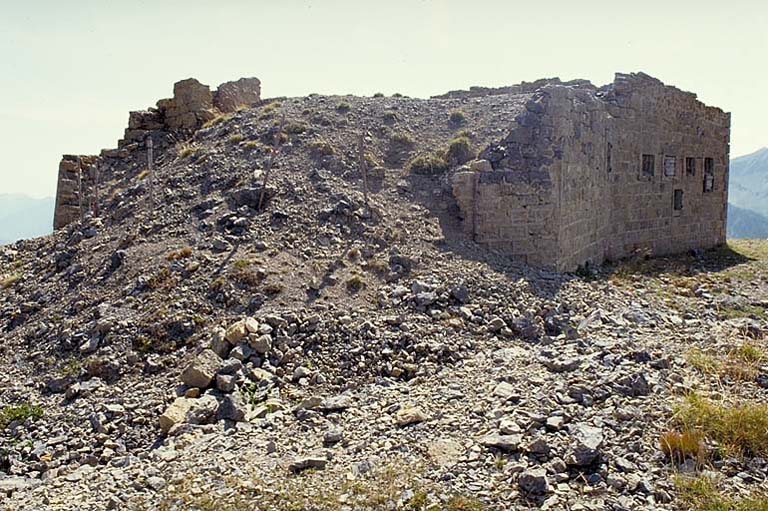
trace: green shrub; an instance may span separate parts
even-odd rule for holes
[[[244,140],[245,137],[241,134],[237,133],[232,135],[227,139],[228,143],[238,143]]]
[[[441,174],[448,170],[450,166],[443,155],[438,153],[426,153],[418,155],[409,162],[408,167],[409,171],[414,174],[430,176]]]
[[[6,277],[0,278],[0,288],[5,289],[12,287],[15,284],[21,279],[21,274],[13,274]]]
[[[351,105],[347,102],[341,102],[337,105],[336,110],[341,113],[345,113],[349,111],[351,109]]]
[[[415,142],[411,135],[407,132],[403,131],[397,131],[392,134],[390,138],[390,142],[395,145],[404,146],[414,146]]]
[[[451,112],[449,116],[449,120],[451,124],[456,125],[462,124],[466,122],[466,114],[462,111],[456,110]]]
[[[314,157],[330,156],[334,155],[336,151],[332,145],[326,140],[322,138],[320,138],[313,141],[309,144],[310,151]]]
[[[378,92],[373,95],[374,98],[380,98],[384,97],[384,94],[380,92]]]
[[[471,141],[465,137],[457,137],[450,141],[445,158],[451,165],[460,165],[475,158],[475,153],[472,148]]]
[[[42,417],[44,413],[43,409],[39,406],[30,405],[29,403],[24,403],[20,405],[10,405],[3,407],[0,411],[0,430],[4,429],[13,422],[18,421],[23,422],[29,419],[38,419]]]

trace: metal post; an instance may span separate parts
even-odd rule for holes
[[[83,185],[82,174],[83,170],[82,165],[82,160],[79,155],[77,159],[78,166],[78,170],[77,174],[78,180],[78,204],[80,219],[80,224],[82,225],[84,220],[83,197]]]
[[[93,173],[92,180],[92,209],[94,217],[99,217],[100,213],[99,208],[99,178],[100,180],[99,171],[99,162],[97,161],[94,165],[92,169]]]
[[[265,171],[261,192],[257,208],[260,211],[262,207],[265,197],[269,178],[274,161],[280,150],[281,139],[285,121],[285,115],[283,115],[277,132],[275,136],[273,148],[269,159]]]
[[[147,147],[147,158],[149,178],[149,207],[151,211],[154,207],[154,166],[153,143],[153,139],[149,136],[146,143]]]
[[[370,209],[368,197],[368,190],[367,167],[367,163],[365,158],[364,141],[364,135],[360,133],[358,147],[359,145],[359,164],[362,175],[363,181],[363,192],[365,205],[368,212],[370,212]]]

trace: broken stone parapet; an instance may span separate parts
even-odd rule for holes
[[[192,77],[175,83],[173,89],[173,97],[159,100],[154,108],[130,112],[127,127],[116,149],[104,149],[99,156],[64,156],[59,166],[58,185],[54,215],[54,229],[59,229],[80,218],[84,208],[92,204],[90,200],[96,192],[94,185],[98,163],[111,159],[125,159],[131,157],[131,153],[143,148],[148,137],[152,137],[156,147],[168,142],[187,138],[217,116],[234,112],[243,107],[259,103],[261,91],[260,82],[257,78],[243,78],[221,84],[215,92]]]

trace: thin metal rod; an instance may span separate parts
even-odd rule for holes
[[[274,143],[265,171],[262,187],[257,209],[260,211],[262,207],[266,194],[268,182],[274,161],[280,151],[282,134],[285,122],[285,115],[283,115],[280,122],[278,130],[275,136]]]
[[[363,181],[363,192],[365,205],[367,211],[370,211],[368,196],[368,187],[367,164],[365,157],[364,137],[361,133],[358,140],[359,154],[359,164],[362,175]]]
[[[149,178],[149,206],[150,210],[154,208],[154,166],[153,143],[153,138],[148,138],[146,143],[147,147],[147,159]]]
[[[84,220],[83,197],[83,182],[82,175],[83,169],[82,164],[82,160],[79,155],[77,159],[78,166],[78,170],[77,174],[78,180],[78,205],[80,217],[81,226]]]

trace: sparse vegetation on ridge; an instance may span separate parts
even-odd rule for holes
[[[413,158],[408,164],[409,171],[415,174],[429,176],[441,174],[449,169],[449,164],[442,153],[432,152],[430,153],[422,153]]]
[[[29,419],[38,419],[43,417],[44,412],[42,407],[26,403],[18,405],[8,405],[0,409],[0,432],[12,423],[18,421],[23,422]]]
[[[675,481],[685,511],[768,511],[768,495],[760,492],[751,496],[734,496],[727,490],[723,490],[712,478],[705,476],[696,476],[692,477],[678,476]]]
[[[0,289],[7,289],[13,286],[22,279],[22,275],[17,273],[18,274],[14,274],[0,278]]]
[[[768,403],[738,402],[734,403],[713,401],[693,392],[676,407],[674,418],[683,430],[693,435],[700,433],[709,439],[716,442],[726,453],[739,455],[762,456],[768,455]]]

